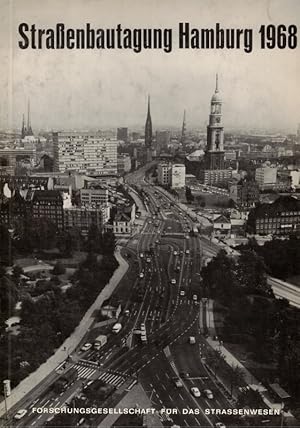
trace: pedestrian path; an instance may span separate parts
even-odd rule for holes
[[[115,271],[109,282],[105,286],[89,309],[87,311],[79,324],[71,335],[50,358],[35,371],[22,381],[12,390],[10,395],[7,400],[7,406],[8,410],[11,408],[22,399],[31,391],[35,388],[34,392],[31,393],[33,399],[39,396],[40,390],[36,387],[41,384],[41,381],[51,374],[53,370],[66,359],[67,353],[72,353],[86,334],[87,330],[90,328],[94,321],[94,316],[95,310],[99,308],[111,295],[125,274],[129,266],[127,262],[123,258],[120,253],[120,248],[116,247],[115,256],[119,266]],[[6,412],[4,399],[0,404],[0,416]]]

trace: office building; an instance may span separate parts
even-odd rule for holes
[[[289,196],[281,196],[270,204],[266,203],[258,206],[250,211],[247,224],[249,232],[262,235],[268,235],[279,236],[290,235],[291,233],[300,234],[300,201],[293,197]]]
[[[108,190],[107,188],[103,188],[98,186],[99,187],[91,188],[84,188],[80,190],[80,201],[82,206],[93,206],[98,207],[104,204],[108,204]]]
[[[267,167],[260,167],[255,170],[255,179],[261,189],[269,187],[271,187],[276,184],[277,180],[277,168]]]
[[[159,163],[157,167],[157,177],[158,183],[164,186],[168,186],[170,184],[171,178],[171,164],[169,163]]]
[[[64,221],[65,229],[67,230],[71,228],[78,228],[83,236],[87,236],[91,226],[96,226],[101,231],[104,225],[108,221],[110,214],[110,210],[107,205],[103,205],[100,207],[85,206],[79,207],[70,207],[64,210]]]
[[[87,132],[75,133],[77,132],[55,132],[53,136],[54,164],[54,170],[59,172],[74,171],[93,176],[106,175],[117,175],[117,149],[118,141],[101,138],[100,134]]]
[[[131,158],[129,154],[127,153],[121,153],[123,154],[118,154],[117,159],[117,163],[118,173],[119,175],[123,175],[131,171]]]

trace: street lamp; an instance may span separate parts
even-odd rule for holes
[[[11,393],[11,389],[10,380],[8,379],[4,380],[3,381],[4,399],[5,401],[5,413],[7,421],[8,419],[8,412],[7,401],[7,397],[9,397]]]

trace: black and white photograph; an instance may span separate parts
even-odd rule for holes
[[[300,5],[300,0],[0,0],[0,428],[80,427],[85,428],[159,428],[300,427]]]

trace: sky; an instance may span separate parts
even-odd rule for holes
[[[223,120],[225,128],[279,128],[295,132],[300,119],[300,62],[299,47],[293,50],[286,49],[260,50],[258,30],[261,25],[297,25],[300,39],[300,0],[214,0],[113,0],[0,0],[0,52],[2,60],[0,66],[0,128],[20,127],[29,97],[31,105],[31,119],[34,130],[43,129],[101,128],[124,126],[133,127],[144,126],[146,116],[147,94],[151,94],[151,111],[153,127],[181,126],[184,108],[187,114],[187,126],[203,128],[208,120],[210,100],[215,88],[215,74],[219,73],[219,86],[223,101]],[[40,28],[53,28],[59,21],[70,27],[82,27],[88,22],[98,28],[115,28],[118,24],[130,28],[173,28],[173,49],[171,53],[155,50],[147,50],[137,53],[127,50],[44,50],[20,49],[18,27],[22,21]],[[246,53],[242,50],[181,50],[177,48],[177,31],[179,22],[189,22],[192,28],[214,28],[218,21],[223,28],[252,28],[254,32],[254,45],[252,53]]]

